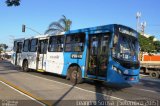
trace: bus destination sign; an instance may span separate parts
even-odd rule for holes
[[[130,35],[136,37],[138,35],[133,31],[131,31],[123,28],[119,28],[119,32],[123,33],[124,34]]]

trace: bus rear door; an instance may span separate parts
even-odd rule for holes
[[[17,65],[22,65],[20,63],[21,57],[22,47],[23,43],[21,42],[15,42],[15,49],[16,53],[15,51],[14,64]]]
[[[41,39],[43,40],[39,40],[38,46],[37,59],[37,71],[44,72],[46,69],[46,56],[48,43],[48,39]]]
[[[87,76],[90,78],[94,78],[102,80],[105,80],[106,79],[107,69],[108,60],[109,40],[109,34],[107,33],[101,34],[101,33],[99,34],[89,35],[89,50],[88,61],[89,59],[88,63],[88,67]]]

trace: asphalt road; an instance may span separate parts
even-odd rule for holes
[[[27,95],[23,93],[12,87],[1,81],[0,82],[0,106],[23,106],[21,105],[26,106],[30,106],[28,105],[35,106],[42,106],[46,105],[42,103]]]
[[[86,98],[83,100],[88,100],[92,99],[95,100],[99,100],[99,98],[107,99],[106,97],[110,96],[113,100],[117,99],[122,100],[145,100],[150,101],[151,104],[158,100],[160,100],[160,80],[158,79],[152,79],[148,77],[145,77],[141,78],[139,84],[133,85],[112,85],[100,83],[98,82],[96,83],[90,80],[85,80],[84,83],[75,85],[73,90],[73,85],[71,82],[60,76],[48,73],[41,73],[33,71],[27,73],[23,72],[17,67],[15,67],[10,63],[6,61],[0,61],[0,78],[4,79],[20,86],[23,85],[24,89],[30,90],[30,93],[34,94],[34,95],[42,97],[49,100],[53,98],[54,98],[54,100],[61,98],[61,97],[51,95],[53,93],[54,95],[57,91],[57,95],[62,93],[65,97],[68,100],[76,99],[77,100],[82,100],[82,98]],[[54,91],[50,89],[50,91],[45,91],[43,95],[42,92],[46,89],[41,89],[41,91],[39,92],[28,87],[22,83],[20,83],[20,80],[23,80],[22,77],[29,81],[32,81],[28,78],[32,76],[36,77],[32,79],[34,79],[35,82],[38,78],[37,84],[36,86],[31,84],[29,84],[36,88],[34,89],[39,89],[40,82],[48,83],[48,86],[53,87]],[[55,86],[51,86],[54,82],[54,83],[58,84]],[[44,84],[40,86],[43,88]],[[61,91],[59,91],[59,88],[61,88]],[[46,97],[50,95],[50,97]],[[14,76],[17,75],[16,77]]]

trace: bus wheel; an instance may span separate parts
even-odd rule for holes
[[[80,68],[77,66],[71,66],[69,69],[69,74],[71,75],[69,75],[71,82],[75,83],[75,84],[83,82],[82,81],[82,74]]]
[[[151,77],[154,78],[159,78],[159,73],[155,71],[151,71],[150,74]]]
[[[23,62],[23,67],[22,67],[24,72],[28,72],[29,70],[28,66],[28,62],[26,61]]]

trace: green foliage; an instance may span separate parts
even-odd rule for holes
[[[50,24],[48,28],[45,32],[45,34],[55,34],[60,32],[69,31],[70,29],[70,25],[71,27],[72,22],[69,18],[68,20],[63,14],[61,19],[58,20],[60,21],[53,22]]]
[[[3,47],[1,43],[0,45],[0,55],[2,53],[3,49]]]
[[[159,52],[160,52],[160,41],[155,41],[154,43],[156,51]]]
[[[6,52],[6,49],[9,47],[5,44],[0,44],[0,52],[1,54],[3,50],[4,51]]]
[[[148,53],[153,52],[160,52],[160,41],[153,41],[154,37],[155,36],[149,36],[151,37],[147,38],[142,35],[140,35],[139,38],[140,45],[142,53],[143,52],[150,52]]]
[[[3,50],[0,46],[0,54],[1,54]]]
[[[11,7],[12,6],[19,6],[20,4],[20,0],[6,0],[6,2],[7,6]]]

